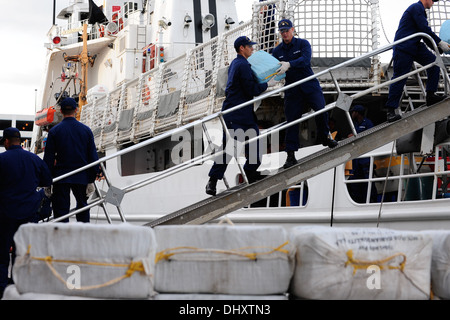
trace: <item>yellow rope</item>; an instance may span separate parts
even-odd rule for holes
[[[101,284],[81,287],[79,288],[74,288],[74,290],[89,290],[96,289],[112,285],[124,279],[132,276],[135,271],[141,272],[145,272],[144,264],[140,261],[133,261],[128,264],[121,264],[109,263],[95,262],[74,260],[58,259],[54,259],[50,256],[44,257],[34,257],[30,255],[31,247],[29,244],[28,249],[26,254],[29,255],[31,259],[39,261],[44,261],[52,272],[54,276],[64,284],[66,285],[66,281],[56,270],[53,265],[54,262],[59,263],[81,264],[99,266],[105,266],[127,268],[125,274],[119,277],[106,282],[107,283]]]
[[[276,73],[273,73],[264,78],[264,80],[265,80],[269,78],[278,74],[278,72],[274,72]]]
[[[245,252],[244,250],[259,248],[269,248],[267,247],[248,247],[231,250],[209,249],[203,249],[195,247],[190,247],[186,246],[182,247],[171,248],[163,250],[157,253],[155,259],[155,264],[162,260],[168,260],[176,254],[197,253],[216,253],[228,255],[235,255],[247,258],[251,260],[256,260],[258,256],[263,255],[267,255],[277,251],[287,254],[290,252],[287,250],[282,248],[290,242],[285,242],[285,243],[269,251],[257,253],[253,252]]]
[[[386,267],[389,269],[397,269],[403,272],[406,262],[406,255],[402,253],[398,253],[384,259],[380,260],[368,261],[358,260],[353,258],[353,250],[348,250],[346,254],[348,259],[345,264],[345,266],[350,265],[352,265],[354,269],[352,274],[355,274],[357,269],[368,269],[366,268],[372,265],[376,265],[380,267],[380,269],[384,269]],[[403,260],[398,267],[393,266],[389,265],[385,266],[386,263],[398,256],[402,256]]]

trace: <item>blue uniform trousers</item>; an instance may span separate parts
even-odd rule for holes
[[[36,216],[32,216],[28,218],[24,219],[16,219],[4,216],[0,218],[0,299],[3,294],[4,289],[5,289],[9,282],[8,275],[8,271],[10,263],[14,264],[15,256],[15,248],[13,238],[14,235],[22,224],[25,224],[31,222],[36,222]],[[10,250],[11,246],[13,249],[10,260]]]
[[[393,57],[393,63],[394,73],[392,79],[399,77],[411,71],[412,66],[414,61],[423,66],[427,65],[435,61],[436,58],[434,54],[430,52],[424,44],[419,44],[416,56],[401,50],[394,50]],[[387,107],[396,109],[399,105],[400,101],[407,78],[404,79],[390,85],[388,99],[386,103]],[[434,66],[427,69],[427,75],[428,79],[426,85],[426,91],[436,92],[438,85],[440,72],[440,68],[438,66]]]
[[[285,98],[284,109],[287,123],[300,119],[304,112],[305,107],[310,106],[315,111],[322,110],[325,106],[325,100],[321,89],[312,87],[313,89],[306,92],[302,89],[300,85],[286,91]],[[285,151],[296,151],[300,148],[299,139],[299,125],[297,124],[286,128],[285,145]],[[315,116],[318,137],[322,139],[328,136],[329,132],[328,119],[328,113],[325,113]]]
[[[259,135],[259,129],[257,123],[244,125],[231,122],[226,122],[226,126],[230,131],[231,135],[234,139],[243,143],[244,141],[254,137]],[[246,144],[245,149],[245,153],[246,161],[244,165],[244,170],[251,172],[256,172],[261,163],[260,156],[259,142],[255,142],[251,144]],[[230,154],[225,153],[219,160],[216,160],[209,172],[209,176],[218,179],[223,179],[224,174],[229,163],[232,158]],[[223,139],[223,147],[226,151],[226,136],[224,132]],[[238,133],[233,135],[233,132]],[[242,129],[241,133],[238,132]],[[256,149],[256,155],[254,150]]]
[[[57,183],[53,185],[52,203],[53,213],[55,218],[63,216],[69,213],[70,209],[70,191],[71,189],[76,200],[76,209],[78,209],[86,206],[87,202],[86,189],[87,185],[81,184]],[[76,218],[78,222],[90,222],[90,209],[77,214]],[[62,222],[69,222],[68,218],[61,221]]]

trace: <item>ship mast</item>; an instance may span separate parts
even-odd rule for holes
[[[88,37],[87,32],[87,25],[86,22],[83,26],[83,32],[82,36],[83,44],[83,49],[80,55],[68,56],[64,55],[64,59],[67,63],[68,61],[77,62],[81,62],[81,71],[80,90],[78,104],[78,111],[76,117],[79,121],[83,106],[87,104],[87,98],[86,100],[87,92],[88,68],[88,63],[92,67],[94,64],[96,56],[91,57],[88,52],[87,45],[87,41]]]
[[[86,105],[87,85],[88,72],[87,71],[89,61],[90,63],[90,58],[87,51],[87,26],[86,22],[83,26],[83,34],[82,38],[83,42],[83,49],[80,56],[81,64],[81,75],[82,75],[80,83],[80,87],[79,100],[78,102],[79,106],[78,111],[76,117],[79,121],[80,117],[81,111],[84,105]],[[92,61],[91,66],[93,65],[94,61]]]

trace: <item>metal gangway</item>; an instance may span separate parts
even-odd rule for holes
[[[450,79],[440,55],[436,54],[436,61],[428,65],[413,69],[410,73],[396,79],[387,81],[376,86],[348,95],[342,92],[337,81],[333,80],[339,95],[337,101],[331,103],[320,111],[312,112],[293,122],[279,124],[263,132],[258,136],[250,139],[245,143],[251,143],[283,130],[292,125],[306,121],[320,113],[328,112],[335,108],[339,108],[346,111],[347,118],[352,129],[353,136],[339,142],[338,146],[332,149],[324,149],[314,154],[298,160],[298,164],[269,176],[250,185],[242,166],[238,163],[240,171],[244,179],[244,183],[231,188],[215,196],[204,200],[145,224],[151,227],[164,224],[202,224],[239,209],[307,179],[337,166],[397,139],[407,134],[446,118],[450,115],[450,98],[431,106],[422,106],[402,115],[402,119],[392,123],[383,123],[369,130],[357,134],[353,125],[349,111],[353,100],[374,92],[397,81],[417,74],[436,65],[440,67],[444,85],[444,92],[448,92]],[[427,34],[418,33],[327,69],[295,83],[265,93],[248,102],[222,112],[218,112],[178,128],[167,131],[157,136],[128,148],[102,158],[95,162],[64,175],[54,179],[55,182],[94,166],[101,165],[109,190],[104,194],[96,184],[96,198],[92,199],[85,208],[73,210],[63,217],[51,220],[54,223],[96,206],[102,206],[109,223],[113,223],[106,207],[107,203],[114,205],[118,211],[122,222],[126,222],[124,211],[121,207],[121,201],[126,194],[133,191],[221,155],[225,150],[218,153],[213,151],[208,155],[203,154],[136,183],[122,188],[115,187],[108,175],[105,163],[107,161],[169,137],[182,131],[199,125],[207,132],[206,123],[218,118],[225,129],[224,115],[298,85],[315,78],[328,74],[334,79],[333,72],[364,59],[366,59],[392,49],[394,45],[415,37],[423,37],[431,39]],[[435,44],[434,49],[437,54],[438,50]]]

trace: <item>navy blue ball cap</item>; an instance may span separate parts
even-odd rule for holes
[[[361,105],[356,105],[351,109],[352,113],[354,111],[361,113],[364,113],[365,110],[363,106]]]
[[[234,43],[234,47],[237,51],[241,45],[244,46],[249,45],[253,45],[257,44],[257,43],[250,40],[251,39],[245,36],[241,36],[236,39]]]
[[[76,103],[75,99],[69,97],[64,99],[59,103],[61,108],[62,109],[71,110],[75,110],[78,106],[77,101]]]
[[[282,31],[291,29],[293,26],[292,22],[288,19],[283,19],[279,21],[278,26],[279,31]]]
[[[3,143],[6,139],[15,138],[21,138],[21,136],[20,132],[17,128],[11,127],[7,128],[3,131],[3,136],[1,140],[0,139],[0,143]]]

